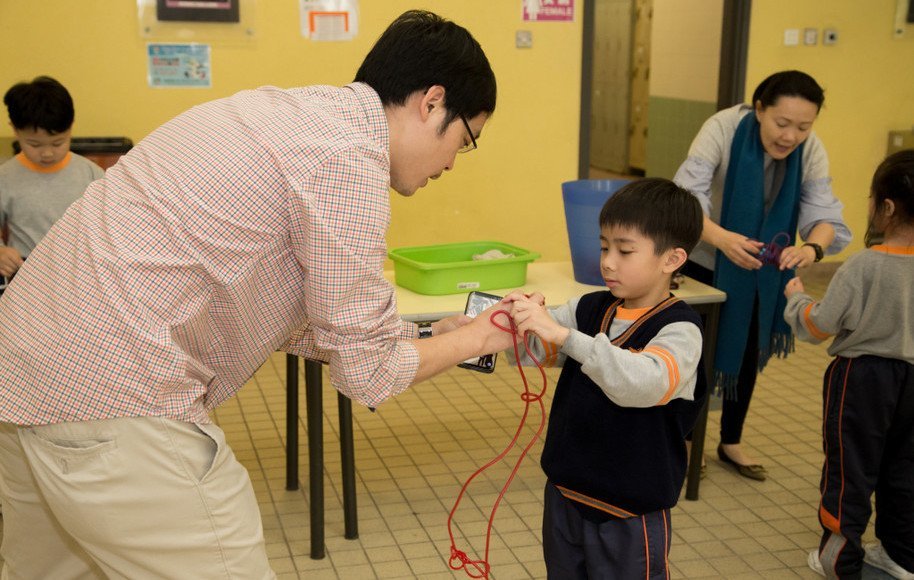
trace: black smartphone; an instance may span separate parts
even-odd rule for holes
[[[500,301],[502,297],[477,291],[469,292],[465,309],[465,314],[470,317],[474,318],[488,308]],[[490,373],[494,371],[497,353],[472,358],[458,364],[459,367],[474,370],[481,372]]]

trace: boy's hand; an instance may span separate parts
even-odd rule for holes
[[[21,265],[23,264],[23,259],[21,255],[16,249],[9,246],[0,246],[0,275],[9,277],[16,273]]]
[[[518,329],[518,333],[522,335],[529,331],[537,335],[541,340],[555,344],[559,346],[563,345],[569,334],[569,329],[557,323],[548,312],[544,305],[530,299],[514,300],[511,312]]]
[[[804,285],[799,277],[794,277],[786,284],[784,292],[785,296],[789,299],[793,294],[805,292]]]

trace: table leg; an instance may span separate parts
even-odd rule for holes
[[[700,473],[704,450],[709,405],[711,394],[708,392],[692,433],[692,443],[687,478],[685,498],[689,500],[695,500],[699,499]],[[709,380],[713,376],[714,358],[716,347],[720,307],[719,303],[703,305],[696,305],[695,309],[703,316],[704,322],[703,347],[703,357],[706,375]]]
[[[322,397],[322,374],[321,364],[317,362],[306,360],[305,372],[309,456],[310,510],[311,545],[311,559],[322,559],[325,555],[324,528],[324,493],[323,470],[323,430]]]
[[[299,403],[298,356],[290,354],[286,354],[287,403],[286,408],[287,412],[286,431],[286,490],[299,490],[298,471],[299,466],[298,457],[298,413]]]
[[[354,442],[352,420],[352,404],[351,400],[338,392],[339,427],[340,431],[340,448],[342,468],[343,498],[345,529],[344,538],[349,539],[358,539],[357,502],[355,484],[355,473]]]

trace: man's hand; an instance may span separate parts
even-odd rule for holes
[[[483,354],[500,352],[512,347],[514,343],[512,332],[503,330],[493,323],[492,315],[501,310],[510,315],[511,307],[503,300],[491,306],[472,319],[469,324],[474,325],[474,331],[484,338],[485,348]],[[500,314],[494,317],[494,322],[505,328],[510,329],[510,322],[508,316],[504,314]]]
[[[473,319],[465,314],[457,314],[439,320],[432,323],[432,336],[437,336],[454,330],[471,323]]]
[[[23,263],[23,259],[19,252],[16,249],[9,246],[0,246],[0,275],[10,277],[15,274]]]

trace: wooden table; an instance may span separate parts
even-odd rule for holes
[[[311,558],[324,558],[323,428],[322,379],[320,363],[306,360],[305,371],[309,458],[309,474],[311,509]],[[602,286],[585,285],[574,281],[571,262],[535,262],[528,265],[526,290],[542,292],[550,306],[562,304],[573,297],[600,290]],[[704,360],[707,373],[711,376],[721,304],[726,300],[726,293],[687,277],[673,294],[682,299],[702,315],[704,322]],[[337,392],[339,410],[345,537],[350,540],[358,537],[355,483],[354,449],[350,400]],[[433,321],[464,311],[466,294],[434,296],[422,295],[395,285],[399,312],[404,319],[411,321]],[[298,357],[287,354],[287,489],[298,489]],[[686,499],[698,500],[701,459],[703,454],[708,410],[707,398],[693,432],[693,440],[686,486]],[[485,290],[488,294],[504,295],[514,288]],[[394,271],[387,271],[384,276],[393,283]]]

